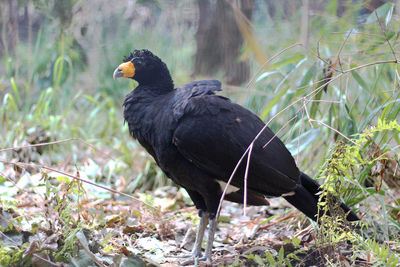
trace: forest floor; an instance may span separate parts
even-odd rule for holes
[[[183,254],[189,254],[194,243],[196,227],[199,220],[196,209],[192,206],[183,192],[172,186],[162,187],[151,193],[133,195],[137,200],[115,194],[108,198],[100,198],[101,194],[97,194],[100,189],[95,186],[80,183],[66,177],[43,172],[31,175],[26,174],[29,168],[23,170],[6,164],[1,175],[12,176],[19,172],[21,177],[15,185],[8,188],[7,195],[13,195],[11,199],[4,198],[7,182],[2,187],[2,204],[0,211],[1,240],[10,247],[0,249],[0,262],[7,263],[5,256],[10,255],[8,263],[12,266],[19,266],[25,264],[36,266],[67,266],[67,262],[72,266],[192,266],[196,264],[193,260],[182,258]],[[329,251],[320,248],[316,249],[314,228],[304,216],[281,198],[270,199],[270,206],[246,207],[246,215],[243,214],[243,206],[234,203],[224,202],[215,238],[213,253],[213,266],[268,266],[274,263],[279,266],[284,263],[323,266],[322,260]],[[346,263],[346,256],[352,253],[346,244],[334,251],[340,253],[341,261]],[[205,262],[197,266],[206,266]]]

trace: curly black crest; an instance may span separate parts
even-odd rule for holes
[[[162,60],[156,56],[150,51],[146,49],[141,49],[143,50],[135,50],[132,52],[131,52],[129,56],[125,56],[123,60],[125,62],[131,61],[134,58],[150,58],[156,59],[160,61]]]

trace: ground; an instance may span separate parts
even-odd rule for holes
[[[190,252],[195,238],[195,233],[198,220],[197,212],[183,190],[173,186],[162,187],[151,193],[132,195],[138,199],[133,199],[115,194],[101,199],[98,187],[75,182],[63,176],[54,177],[54,173],[41,172],[28,178],[33,187],[27,187],[21,178],[15,188],[14,202],[10,200],[8,205],[2,205],[0,223],[3,234],[1,238],[5,244],[19,248],[20,260],[32,263],[37,266],[66,266],[63,262],[70,262],[76,266],[97,264],[97,266],[139,266],[146,263],[147,266],[190,266],[195,264],[193,260],[180,257]],[[306,218],[281,198],[270,199],[270,205],[261,207],[247,207],[245,216],[242,205],[228,202],[224,202],[215,238],[213,254],[213,266],[249,266],[270,265],[273,261],[278,262],[289,261],[293,264],[318,265],[321,261],[315,251],[315,237],[314,228]],[[18,169],[8,167],[2,173],[14,172]],[[18,255],[17,251],[10,250],[9,255]],[[206,265],[200,262],[199,266]],[[93,197],[95,191],[97,197]]]

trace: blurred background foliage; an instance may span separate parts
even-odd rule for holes
[[[9,148],[68,139],[68,141],[49,146],[0,151],[2,160],[38,163],[68,171],[79,169],[81,176],[130,192],[148,190],[170,183],[138,144],[130,138],[122,117],[122,104],[124,96],[135,87],[135,81],[112,81],[113,70],[131,50],[145,48],[154,52],[166,62],[177,87],[194,79],[219,79],[224,82],[224,94],[258,114],[267,122],[271,119],[270,126],[286,143],[303,171],[317,177],[339,140],[347,141],[343,136],[354,138],[379,120],[399,120],[400,105],[398,64],[400,12],[396,5],[399,1],[332,0],[276,1],[262,0],[172,1],[143,0],[95,1],[63,0],[5,0],[0,2],[0,137],[0,148]],[[393,162],[391,178],[395,187],[399,187],[399,132],[394,130],[373,136],[362,150],[366,157],[388,155]],[[360,168],[357,178],[364,189],[376,187],[372,164]],[[348,199],[363,193],[352,206],[370,196],[356,186],[353,191],[344,195]],[[392,223],[399,229],[399,207],[393,207]],[[393,187],[385,180],[377,192],[384,194]],[[24,173],[16,171],[15,182]],[[0,175],[6,166],[0,162]]]
[[[18,193],[17,185],[33,183],[34,169],[9,168],[5,161],[35,163],[71,173],[79,172],[80,177],[130,193],[147,191],[171,183],[156,166],[154,162],[130,136],[122,117],[122,104],[125,95],[136,86],[133,80],[112,80],[113,71],[131,50],[146,48],[157,54],[168,65],[177,87],[194,79],[220,79],[223,83],[223,94],[260,115],[288,146],[302,170],[315,178],[323,177],[349,205],[357,208],[374,227],[371,236],[398,250],[400,227],[400,200],[398,195],[400,184],[399,164],[400,136],[397,127],[386,127],[383,122],[400,121],[399,52],[400,0],[281,0],[190,0],[186,1],[132,0],[107,1],[57,0],[2,0],[0,5],[0,195],[2,199],[11,198]],[[388,250],[380,250],[374,241],[369,240],[358,247],[367,251],[376,247],[375,256],[382,263],[386,263]],[[52,145],[31,147],[45,142],[57,142]],[[99,198],[111,195],[91,192]],[[370,127],[378,125],[378,129],[371,133]],[[335,168],[342,170],[339,176]]]

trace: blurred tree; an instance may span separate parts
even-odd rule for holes
[[[243,39],[233,13],[231,4],[225,0],[219,0],[215,1],[209,0],[198,0],[199,16],[199,21],[196,36],[197,48],[195,58],[195,63],[193,75],[209,75],[214,73],[219,70],[225,71],[225,82],[229,84],[238,85],[249,79],[250,70],[248,62],[239,60],[240,51],[243,44]],[[247,19],[251,20],[254,4],[254,0],[239,0],[238,5],[241,11]]]
[[[265,4],[267,5],[268,14],[272,17],[273,17],[277,14],[281,14],[284,18],[289,18],[290,16],[297,15],[296,12],[300,9],[302,5],[302,1],[294,0],[285,0],[277,1],[269,0],[265,0]]]
[[[53,9],[54,14],[59,18],[62,27],[64,28],[68,28],[68,27],[71,23],[73,16],[73,7],[77,0],[59,0],[54,2]]]
[[[3,50],[7,54],[13,54],[16,45],[18,41],[18,1],[9,0],[7,1],[1,1],[0,7],[1,13],[1,30],[2,34],[0,36],[0,57],[4,53]],[[3,38],[5,35],[5,41]]]
[[[336,0],[338,1],[338,5],[337,14],[339,17],[344,15],[344,13],[348,10],[350,6],[360,4],[362,7],[358,12],[361,17],[364,18],[368,16],[370,14],[376,9],[387,2],[394,2],[394,0],[361,0],[363,1],[357,0]]]
[[[361,9],[360,14],[360,15],[364,15],[368,16],[369,14],[373,12],[382,5],[386,3],[387,2],[393,2],[395,1],[383,0],[368,0],[364,1],[363,9]]]

